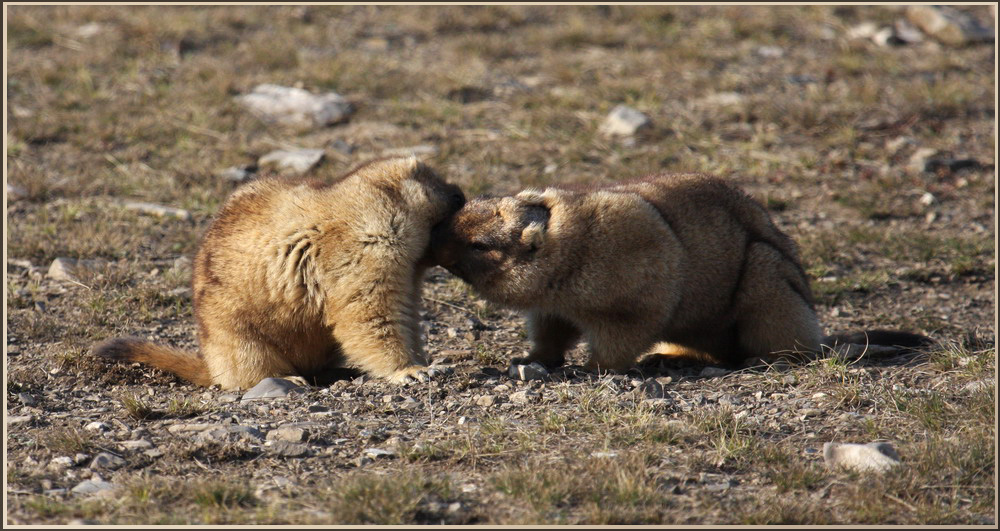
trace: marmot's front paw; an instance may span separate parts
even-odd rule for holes
[[[397,371],[387,378],[390,382],[402,385],[406,385],[418,382],[427,382],[434,378],[444,374],[446,371],[436,368],[414,365]]]

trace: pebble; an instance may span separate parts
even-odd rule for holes
[[[107,263],[99,260],[82,260],[60,257],[53,260],[47,272],[48,277],[56,280],[75,281],[80,272],[85,271],[97,271]]]
[[[78,484],[70,490],[75,494],[90,495],[105,491],[109,491],[115,488],[114,484],[97,479],[89,479],[91,480],[86,480]]]
[[[255,166],[250,165],[246,166],[237,166],[229,167],[219,171],[218,176],[224,180],[231,182],[238,183],[246,182],[252,178],[256,170]]]
[[[6,187],[7,197],[8,201],[16,201],[28,197],[28,191],[23,187],[7,183]]]
[[[65,456],[59,456],[51,459],[47,468],[59,470],[69,468],[75,465],[74,461],[71,457]]]
[[[303,174],[311,169],[319,163],[324,158],[324,151],[321,149],[291,149],[289,150],[276,150],[263,155],[258,161],[259,167],[272,167],[281,172],[287,171],[297,174]]]
[[[492,406],[497,402],[497,398],[493,395],[482,395],[476,399],[476,405],[483,407],[488,407]]]
[[[95,432],[103,432],[111,430],[111,427],[103,422],[96,421],[88,424],[84,427],[85,430]]]
[[[248,426],[236,425],[223,425],[212,429],[199,432],[195,437],[199,440],[206,441],[223,442],[221,443],[244,441],[254,443],[264,439],[264,434],[259,430]]]
[[[522,405],[530,404],[539,401],[541,398],[541,394],[531,390],[526,390],[513,393],[508,397],[511,403]]]
[[[23,393],[18,393],[17,397],[21,404],[25,406],[32,407],[36,406],[38,403],[37,399],[29,393],[25,393],[21,392]]]
[[[386,449],[378,448],[368,448],[363,451],[363,455],[372,459],[391,458],[396,456],[395,452]]]
[[[440,152],[440,148],[433,145],[417,145],[413,146],[387,149],[382,151],[380,155],[387,157],[393,157],[400,156],[404,157],[408,156],[423,157],[430,157],[438,155]]]
[[[153,444],[149,440],[143,439],[135,440],[124,441],[120,443],[123,448],[130,450],[146,450],[152,448]]]
[[[153,215],[159,217],[172,217],[187,221],[191,220],[192,216],[188,210],[180,209],[151,203],[143,202],[127,201],[121,204],[124,208],[142,213]]]
[[[639,384],[638,387],[642,394],[652,399],[662,399],[666,397],[666,391],[664,385],[655,379],[647,379]]]
[[[296,127],[317,127],[331,125],[345,120],[353,114],[355,107],[342,96],[333,92],[314,94],[301,88],[280,86],[271,84],[264,84],[256,86],[251,93],[236,97],[237,101],[257,116],[266,121]]]
[[[543,380],[549,376],[549,372],[544,366],[537,362],[533,362],[526,365],[518,364],[510,366],[508,370],[508,377],[524,381],[531,380]]]
[[[995,381],[991,379],[985,379],[968,383],[963,387],[963,391],[967,393],[976,393],[990,388],[995,386]]]
[[[299,443],[305,441],[308,437],[308,431],[302,428],[289,426],[283,426],[268,432],[266,438],[269,441],[284,441],[294,443]]]
[[[909,6],[906,11],[906,16],[908,20],[925,33],[943,43],[951,45],[960,45],[978,42],[992,42],[995,37],[993,28],[982,24],[969,14],[950,7],[942,6],[920,5],[918,6]]]
[[[28,423],[33,420],[33,415],[21,415],[19,416],[12,416],[6,418],[6,424],[9,426]]]
[[[699,374],[700,377],[719,377],[724,376],[732,372],[732,371],[723,368],[710,366],[704,368]]]
[[[824,459],[827,465],[832,468],[841,467],[860,472],[883,472],[899,464],[899,457],[896,451],[890,443],[882,442],[863,444],[826,442],[823,446]]]
[[[624,105],[617,105],[609,114],[598,130],[605,136],[630,136],[636,134],[645,129],[651,127],[652,123],[648,116],[637,110]]]
[[[591,457],[600,458],[613,458],[618,456],[618,452],[608,451],[596,451],[591,453]]]
[[[284,457],[302,457],[309,454],[309,447],[305,444],[291,442],[283,440],[275,440],[270,442],[265,446],[270,453]]]
[[[93,470],[115,470],[121,468],[127,464],[126,460],[122,458],[106,452],[103,452],[96,455],[91,463],[90,468]]]
[[[243,395],[242,400],[244,402],[261,399],[278,398],[287,396],[292,393],[302,393],[307,392],[305,388],[289,380],[280,378],[265,378]]]

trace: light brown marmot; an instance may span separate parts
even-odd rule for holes
[[[242,186],[229,197],[204,235],[193,264],[193,294],[200,352],[192,353],[132,338],[114,339],[95,348],[99,356],[148,363],[200,385],[218,384],[223,388],[248,388],[268,377],[308,377],[337,366],[353,366],[395,383],[428,379],[429,373],[422,346],[419,311],[423,272],[433,263],[429,248],[431,229],[457,211],[466,201],[460,189],[442,180],[431,168],[411,157],[375,160],[330,183],[265,177]]]

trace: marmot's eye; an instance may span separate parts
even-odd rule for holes
[[[490,246],[483,242],[472,242],[470,246],[472,250],[476,251],[480,251],[480,252],[489,250]]]

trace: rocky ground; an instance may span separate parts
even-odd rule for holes
[[[892,7],[748,7],[180,8],[8,7],[8,136],[5,411],[7,524],[190,524],[996,524],[995,183],[995,61],[991,13],[981,6],[924,12]],[[938,343],[923,352],[856,359],[829,358],[793,366],[731,369],[651,358],[624,374],[583,372],[585,345],[573,351],[567,366],[550,372],[509,373],[509,361],[529,348],[520,316],[484,302],[459,280],[437,267],[428,274],[422,314],[428,351],[443,374],[430,383],[396,387],[348,370],[331,385],[238,392],[196,387],[145,366],[106,363],[88,355],[93,343],[126,333],[185,348],[196,348],[190,301],[190,257],[219,203],[240,183],[266,170],[328,178],[376,154],[415,152],[472,195],[554,183],[604,181],[663,169],[712,172],[734,179],[767,205],[778,224],[798,240],[827,329],[901,328],[931,335]],[[928,16],[951,22],[935,34]]]

